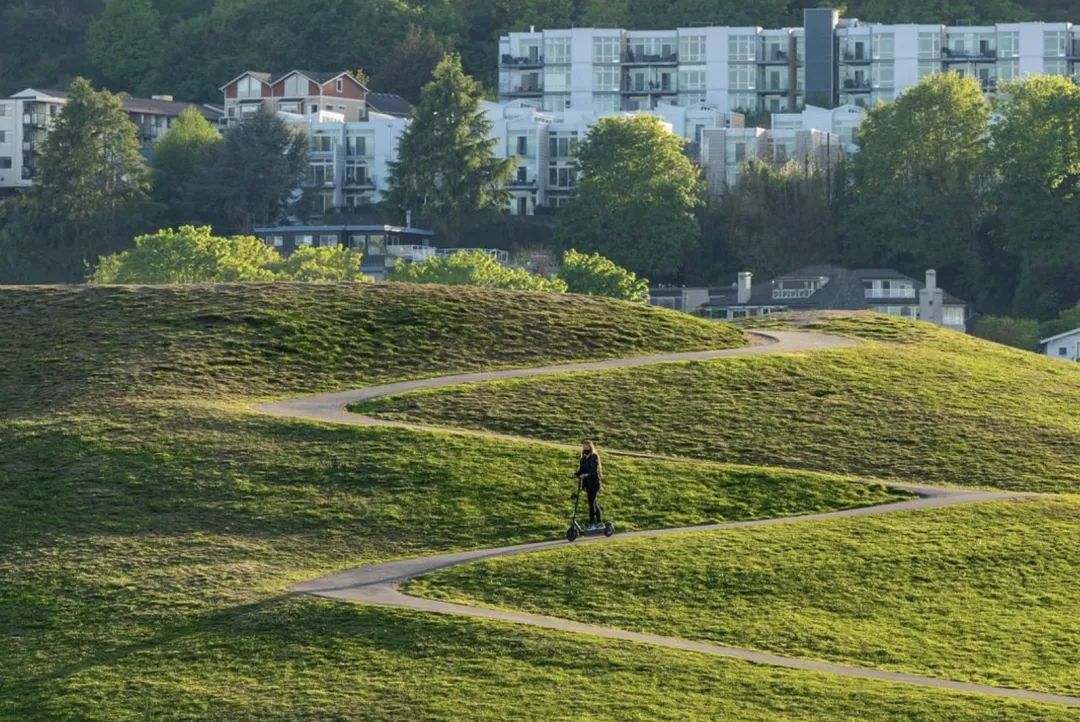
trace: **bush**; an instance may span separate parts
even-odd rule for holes
[[[543,291],[561,293],[567,290],[567,284],[559,278],[550,279],[538,274],[533,274],[522,268],[509,268],[501,264],[490,255],[481,251],[459,251],[449,256],[432,258],[424,261],[407,264],[399,263],[390,274],[391,280],[452,285],[465,285],[516,290]]]
[[[648,281],[637,277],[635,273],[619,266],[609,259],[595,253],[589,254],[581,253],[571,249],[563,256],[563,264],[557,276],[566,283],[569,292],[605,296],[630,301],[647,303],[649,299]]]
[[[988,316],[979,319],[974,326],[973,335],[981,338],[1017,348],[1033,351],[1037,349],[1040,339],[1038,322],[1034,320],[1002,316]]]

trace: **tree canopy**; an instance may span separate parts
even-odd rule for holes
[[[87,36],[87,46],[90,58],[104,80],[114,87],[142,92],[152,92],[162,66],[162,55],[164,50],[160,16],[148,0],[108,0],[104,12],[90,27]]]
[[[697,243],[700,232],[695,212],[702,202],[704,188],[698,168],[683,154],[683,140],[672,134],[657,117],[643,116],[605,117],[591,128],[577,150],[576,157],[580,178],[572,202],[563,210],[557,236],[566,246],[599,253],[636,272],[657,274],[663,281],[673,278],[681,265],[685,253]]]
[[[453,243],[461,239],[467,219],[481,213],[505,207],[509,197],[504,185],[512,173],[513,158],[496,158],[493,151],[498,140],[490,136],[491,126],[481,106],[482,91],[478,83],[464,74],[458,55],[449,55],[441,61],[435,70],[433,80],[423,88],[419,102],[413,110],[412,121],[399,140],[397,160],[390,163],[390,189],[385,202],[402,213],[413,210],[422,221],[433,225]]]
[[[563,292],[567,290],[566,283],[557,278],[549,279],[541,275],[530,273],[522,268],[510,268],[501,264],[490,255],[481,251],[461,251],[447,256],[435,257],[419,262],[397,264],[390,275],[390,280],[449,285],[466,285],[516,290]]]
[[[156,144],[152,158],[153,180],[153,197],[159,203],[167,207],[177,221],[190,220],[197,212],[193,195],[197,190],[196,181],[203,172],[205,167],[213,161],[222,141],[220,133],[195,108],[188,108],[181,113],[164,136]]]
[[[574,293],[605,296],[635,302],[648,302],[649,298],[648,280],[637,277],[633,272],[619,266],[612,261],[596,253],[587,254],[571,249],[564,254],[558,276],[566,285],[569,292]]]

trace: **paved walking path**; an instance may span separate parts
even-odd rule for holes
[[[535,614],[451,603],[405,595],[398,588],[405,582],[440,569],[484,559],[534,552],[567,545],[559,540],[423,557],[361,567],[300,584],[292,588],[294,592],[360,603],[490,619],[691,651],[775,666],[1037,702],[1080,707],[1080,697],[998,687],[780,655],[704,642],[635,632]],[[467,383],[580,371],[592,371],[673,362],[761,354],[799,352],[855,346],[857,341],[819,334],[775,331],[755,331],[769,343],[725,350],[667,354],[533,368],[483,372],[408,381],[260,405],[256,409],[269,414],[324,422],[429,429],[529,441],[520,437],[431,426],[369,417],[345,411],[346,405],[420,389],[431,389]],[[1036,495],[1002,491],[989,491],[891,484],[918,495],[915,500],[816,514],[617,534],[617,538],[654,537],[691,532],[786,524],[893,513],[996,500],[1019,499]],[[582,538],[575,544],[591,544],[606,541],[601,537]]]

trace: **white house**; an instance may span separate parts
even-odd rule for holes
[[[1080,361],[1080,327],[1070,331],[1044,339],[1040,342],[1040,346],[1046,355],[1052,358],[1071,361]]]

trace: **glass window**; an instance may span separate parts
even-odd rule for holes
[[[334,234],[320,234],[318,243],[319,247],[334,247],[338,245],[338,237]]]
[[[940,62],[919,61],[918,66],[918,78],[921,79],[929,75],[941,72],[942,67]]]
[[[332,136],[324,134],[317,134],[311,137],[311,152],[330,152],[333,150],[334,140]]]
[[[938,32],[928,32],[924,33],[920,32],[918,38],[919,58],[939,58],[941,54],[941,34]]]
[[[1007,81],[1015,79],[1018,75],[1018,61],[1014,60],[1009,61],[999,61],[997,64],[997,76],[999,81]]]
[[[317,161],[309,164],[308,173],[308,184],[313,186],[334,185],[334,170],[333,163],[329,161]]]
[[[262,83],[256,79],[250,76],[246,76],[238,81],[237,88],[237,98],[256,98],[261,97],[262,91]]]
[[[559,38],[557,39],[547,39],[544,43],[544,58],[545,64],[566,64],[571,62],[571,47],[569,38]]]
[[[0,117],[6,116],[7,114],[7,106],[6,104],[0,103]]]
[[[286,97],[301,97],[309,95],[309,84],[307,79],[299,74],[295,74],[286,79],[284,92]]]
[[[752,111],[756,110],[756,95],[748,93],[729,93],[729,109],[736,111]]]
[[[756,54],[755,50],[757,38],[757,35],[736,35],[729,37],[728,46],[728,55],[729,61],[756,61]]]
[[[363,135],[350,134],[346,136],[346,153],[350,156],[367,156],[367,137]]]
[[[341,93],[343,92],[343,87],[344,81],[340,78],[336,80],[336,92]]]
[[[942,323],[950,325],[961,325],[965,323],[964,312],[964,308],[956,306],[944,306],[942,310]]]
[[[617,111],[620,106],[620,99],[618,95],[608,93],[604,94],[596,94],[592,96],[592,108],[598,113],[611,113]]]
[[[350,162],[346,165],[345,182],[349,185],[365,185],[368,181],[368,170],[366,164],[359,162]]]
[[[297,235],[295,238],[295,243],[296,247],[309,246],[313,245],[313,235]]]
[[[6,143],[7,141],[7,131],[1,130],[0,131],[0,143]]]
[[[679,88],[684,91],[704,90],[706,81],[706,71],[703,69],[680,69],[679,74]]]
[[[620,58],[620,39],[616,37],[602,37],[593,39],[593,62],[599,64],[614,64],[619,62]]]
[[[682,63],[698,63],[705,62],[706,56],[705,50],[706,38],[704,35],[686,35],[679,38],[679,61]]]
[[[1046,57],[1065,57],[1066,53],[1066,31],[1047,31],[1044,35],[1044,53]]]
[[[284,239],[282,235],[278,235],[270,235],[267,239],[271,246],[276,249],[281,249],[284,244]]]
[[[873,87],[878,88],[889,88],[893,87],[894,81],[894,64],[890,62],[885,63],[874,63],[872,70],[872,77]]]
[[[872,57],[875,59],[892,59],[894,56],[894,38],[892,34],[882,34],[872,36]]]
[[[546,92],[568,92],[570,89],[570,82],[571,74],[569,69],[559,68],[549,68],[545,67],[543,75],[543,87]]]
[[[596,92],[615,92],[620,90],[620,68],[617,66],[597,66],[593,68],[593,90]]]
[[[383,234],[371,234],[367,236],[366,247],[366,254],[381,256],[386,255],[387,249],[387,237]]]
[[[754,89],[756,86],[757,67],[750,65],[729,65],[729,88],[734,89]]]
[[[570,96],[565,94],[544,94],[542,102],[543,110],[550,112],[556,112],[564,110],[569,107],[570,101]]]
[[[1013,58],[1019,56],[1019,33],[1016,31],[1006,31],[998,34],[997,41],[997,55],[1001,58]]]
[[[1052,60],[1048,59],[1044,61],[1044,73],[1048,75],[1060,75],[1065,76],[1069,75],[1068,71],[1067,62],[1064,60]]]

